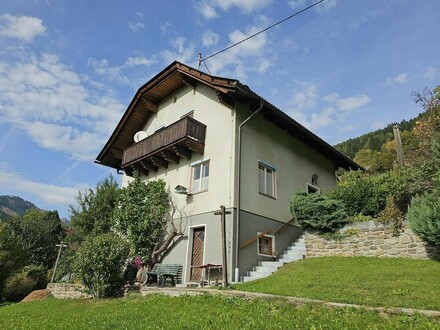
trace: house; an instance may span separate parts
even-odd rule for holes
[[[139,172],[145,180],[162,179],[166,181],[179,212],[185,215],[187,236],[177,242],[164,258],[163,262],[183,264],[182,282],[186,283],[200,280],[200,269],[195,267],[207,264],[222,264],[222,234],[221,217],[215,214],[223,204],[228,213],[225,217],[225,249],[228,281],[239,281],[242,276],[260,261],[271,260],[278,251],[283,251],[287,245],[300,235],[301,230],[290,222],[289,201],[295,191],[313,192],[333,188],[336,184],[335,171],[340,167],[347,169],[359,169],[358,165],[237,80],[213,76],[197,70],[179,62],[173,62],[139,89],[109,139],[96,159],[97,163],[124,171],[123,186],[127,185],[134,170]]]

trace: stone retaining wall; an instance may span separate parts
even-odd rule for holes
[[[365,256],[418,259],[431,259],[440,260],[440,248],[435,248],[427,246],[424,242],[407,227],[405,227],[403,232],[397,237],[393,236],[392,231],[388,228],[369,225],[363,226],[368,228],[355,228],[351,227],[341,230],[342,233],[347,229],[351,229],[356,234],[339,240],[328,240],[317,234],[309,232],[305,233],[306,254],[306,258],[314,257],[335,256]]]
[[[47,285],[47,289],[51,291],[52,296],[58,299],[71,299],[88,298],[92,298],[92,296],[84,292],[84,286],[82,285],[76,284],[54,283],[50,283]]]

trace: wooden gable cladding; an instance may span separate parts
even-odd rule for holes
[[[151,115],[158,111],[158,105],[160,101],[169,96],[183,86],[189,86],[194,89],[197,88],[197,83],[201,83],[210,87],[216,91],[221,103],[231,108],[235,105],[233,97],[229,95],[235,88],[236,80],[212,76],[187,66],[178,62],[174,62],[153,78],[139,89],[109,140],[97,158],[98,163],[116,168],[121,168],[123,164],[120,157],[110,151],[113,149],[124,150],[133,144],[133,137],[136,132],[141,130]],[[191,141],[187,141],[169,152],[178,157],[190,158],[191,151],[198,152],[203,152],[203,148]],[[168,161],[177,162],[176,158],[169,154],[161,155],[162,159]]]

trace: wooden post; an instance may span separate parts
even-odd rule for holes
[[[397,153],[398,163],[399,168],[403,168],[404,166],[404,157],[402,144],[400,134],[399,127],[398,125],[394,125],[393,127],[394,139],[395,140]]]
[[[56,247],[60,247],[59,248],[53,272],[50,283],[53,283],[54,281],[57,268],[58,264],[61,254],[62,249],[63,247],[67,247],[68,245],[63,244],[63,240],[60,244],[56,244]]]
[[[225,218],[226,214],[231,214],[231,212],[229,211],[225,211],[225,207],[226,206],[222,205],[220,207],[220,211],[213,214],[217,215],[221,215],[221,225],[222,247],[222,273],[223,287],[227,287],[227,264],[226,243],[226,233]]]

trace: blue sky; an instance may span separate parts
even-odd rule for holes
[[[92,188],[111,173],[120,180],[116,172],[93,162],[139,87],[175,59],[197,67],[197,53],[206,57],[274,23],[311,4],[310,0],[171,0],[164,1],[69,0],[1,0],[0,5],[0,194],[18,195],[45,209],[57,209],[61,216],[68,217],[68,205],[74,203],[79,190]],[[422,110],[413,103],[411,92],[438,85],[440,80],[440,45],[438,41],[440,1],[434,0],[327,0],[312,9],[232,49],[205,61],[212,74],[238,79],[330,143],[334,144],[395,122],[415,116]]]

